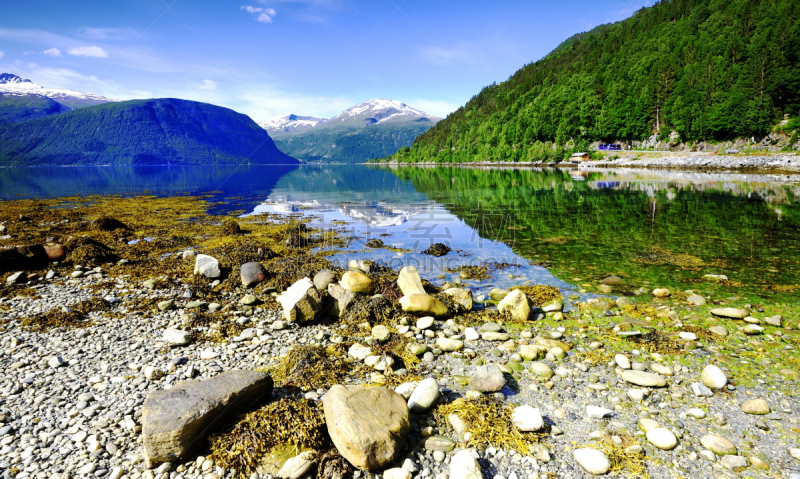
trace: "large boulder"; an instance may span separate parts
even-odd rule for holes
[[[525,322],[530,318],[531,312],[531,305],[529,300],[523,291],[519,290],[513,290],[498,303],[498,310],[502,313],[508,313],[515,322]]]
[[[442,292],[453,298],[452,299],[457,308],[466,312],[471,310],[473,306],[473,298],[472,293],[469,289],[463,288],[448,288]]]
[[[221,276],[220,264],[218,260],[208,255],[201,254],[196,256],[195,262],[194,275],[201,274],[206,277],[211,279],[218,278]]]
[[[426,294],[413,294],[401,297],[399,303],[404,311],[420,316],[432,316],[436,318],[443,318],[449,315],[448,309],[442,302],[435,298]]]
[[[296,282],[285,291],[279,295],[277,299],[283,308],[283,316],[287,321],[301,323],[311,321],[315,319],[317,313],[321,310],[322,304],[319,294],[311,280],[306,277]]]
[[[341,286],[350,291],[357,293],[373,294],[375,285],[372,279],[363,272],[359,270],[352,270],[344,273],[340,282]]]
[[[413,294],[427,294],[422,284],[420,276],[417,270],[414,266],[407,266],[402,268],[398,276],[397,283],[404,296],[407,296]]]
[[[266,278],[266,271],[260,262],[248,262],[240,266],[240,278],[243,286],[247,287],[255,285],[265,280]]]
[[[29,245],[13,248],[8,248],[0,249],[0,272],[4,272],[20,270],[30,271],[45,268],[48,264],[50,260],[45,249],[42,245]]]
[[[181,382],[169,389],[153,391],[146,399],[142,409],[142,433],[144,457],[150,467],[163,462],[172,462],[178,459],[186,459],[192,451],[205,445],[205,438],[236,416],[249,411],[260,401],[272,394],[273,382],[270,376],[260,371],[244,370],[232,370],[202,381]]]
[[[405,399],[400,394],[382,387],[370,387],[334,385],[323,398],[324,413],[329,434],[338,451],[356,468],[368,471],[382,470],[398,459],[403,449],[409,429],[409,411]]]

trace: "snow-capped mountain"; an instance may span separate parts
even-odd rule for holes
[[[436,124],[441,119],[397,101],[377,98],[360,103],[347,109],[330,119],[312,125],[310,121],[319,119],[302,120],[310,117],[294,117],[298,120],[291,120],[292,115],[277,118],[261,124],[274,138],[279,149],[289,155],[307,162],[339,162],[350,163],[366,161],[376,157],[380,158],[394,153],[403,146],[410,146],[416,137]],[[276,129],[273,124],[279,127],[283,125],[298,127],[291,131]],[[265,126],[269,122],[270,128]]]
[[[258,124],[268,132],[270,136],[274,137],[306,130],[317,126],[326,121],[328,119],[306,116],[299,116],[292,114],[272,118]]]
[[[358,104],[345,110],[329,120],[328,125],[333,126],[337,124],[351,123],[367,125],[382,124],[400,121],[411,121],[425,118],[437,123],[441,119],[428,114],[419,110],[413,108],[399,101],[376,98]]]
[[[23,79],[16,75],[8,73],[2,73],[0,76],[0,95],[12,97],[37,96],[49,98],[72,109],[77,108],[115,101],[98,95],[63,89],[47,88],[41,86],[28,79]]]

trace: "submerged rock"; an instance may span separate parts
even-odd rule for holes
[[[233,370],[205,380],[178,383],[170,389],[153,391],[147,398],[142,408],[142,439],[145,459],[150,466],[187,457],[192,450],[204,446],[204,439],[228,420],[250,409],[259,401],[269,396],[272,392],[273,382],[270,376],[263,372],[244,370]]]

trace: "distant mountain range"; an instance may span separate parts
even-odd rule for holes
[[[114,101],[100,96],[65,90],[44,88],[12,74],[0,74],[0,166],[87,165],[234,164],[297,164],[296,160],[278,150],[268,133],[247,116],[226,108],[187,100],[165,99]]]
[[[260,124],[274,139],[279,149],[289,155],[307,162],[336,162],[353,163],[366,161],[375,157],[382,157],[392,153],[404,146],[410,146],[416,137],[436,124],[440,119],[395,100],[373,99],[358,104],[329,119],[288,115],[274,118]]]

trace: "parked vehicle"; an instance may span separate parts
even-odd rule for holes
[[[616,144],[612,143],[608,143],[604,144],[600,144],[598,148],[600,150],[609,150],[616,151],[621,150],[620,146]]]

